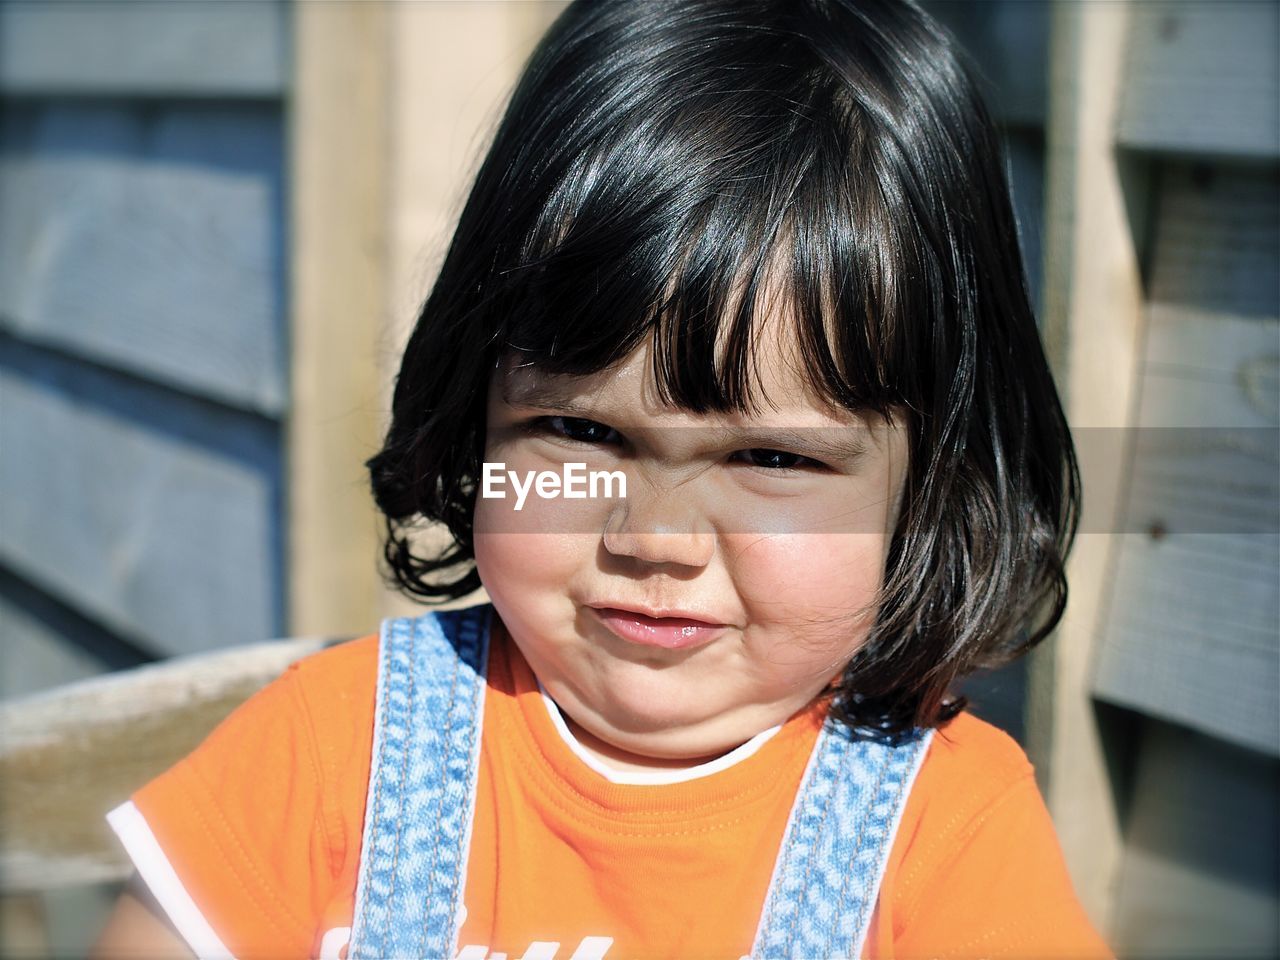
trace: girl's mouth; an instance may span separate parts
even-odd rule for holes
[[[593,607],[589,608],[608,629],[623,640],[636,644],[671,649],[682,649],[701,645],[712,641],[726,629],[726,625],[682,617],[652,617],[634,611],[611,607]]]

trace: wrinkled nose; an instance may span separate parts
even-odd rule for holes
[[[691,567],[704,567],[711,561],[715,548],[715,533],[710,523],[681,495],[668,492],[663,495],[632,497],[617,505],[610,515],[603,537],[605,549],[614,556],[627,557],[649,564],[676,564]]]

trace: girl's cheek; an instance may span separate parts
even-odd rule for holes
[[[503,597],[511,607],[548,603],[552,596],[561,596],[583,567],[594,557],[604,519],[594,515],[608,509],[608,502],[540,495],[529,475],[547,471],[558,472],[556,465],[515,443],[503,449],[491,449],[485,452],[496,473],[486,497],[483,483],[477,496],[474,517],[474,545],[478,572],[491,597]],[[502,463],[500,475],[495,468]]]
[[[744,534],[733,537],[729,545],[730,573],[744,601],[757,605],[767,619],[810,619],[817,621],[854,615],[871,604],[880,585],[887,541],[884,535],[876,533],[845,534],[757,535]]]
[[[572,505],[581,502],[541,499],[531,490],[521,504],[509,488],[504,499],[478,497],[474,518],[476,560],[482,577],[489,571],[491,577],[505,577],[517,582],[533,585],[545,580],[562,576],[575,565],[580,565],[582,556],[593,556],[596,536],[586,531],[588,520]]]

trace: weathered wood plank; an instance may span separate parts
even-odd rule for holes
[[[1109,610],[1103,621],[1093,690],[1102,698],[1269,753],[1280,754],[1280,598],[1280,318],[1280,179],[1274,171],[1171,163],[1159,175],[1152,238],[1149,309],[1136,423],[1128,438],[1129,478],[1119,529],[1134,532],[1118,544]]]
[[[9,93],[35,94],[192,96],[279,96],[285,91],[288,77],[288,5],[277,0],[175,3],[170,0],[8,0],[0,5],[0,90]]]
[[[1280,257],[1280,171],[1272,167],[1251,167],[1179,162],[1160,166],[1149,294],[1152,303],[1190,308],[1217,316],[1280,318],[1280,284],[1276,283]]]
[[[1204,381],[1235,385],[1258,415],[1275,414],[1278,408],[1265,402],[1265,368],[1258,361],[1280,356],[1280,321],[1218,313],[1173,303],[1155,302],[1149,308],[1144,368],[1147,373],[1159,376],[1188,376]],[[1274,264],[1271,268],[1274,280],[1276,269]]]
[[[1103,622],[1093,691],[1100,697],[1270,753],[1280,755],[1280,592],[1280,453],[1276,437],[1274,373],[1269,400],[1261,403],[1235,379],[1215,373],[1215,367],[1239,368],[1267,326],[1257,320],[1223,324],[1202,316],[1186,330],[1217,332],[1215,347],[1198,355],[1191,351],[1200,336],[1179,342],[1174,329],[1148,341],[1166,360],[1160,372],[1149,371],[1144,378],[1141,412],[1144,427],[1134,432],[1131,476],[1120,529],[1150,533],[1124,536],[1118,546],[1110,608]],[[1150,429],[1151,424],[1192,423],[1199,429]],[[1234,349],[1226,341],[1233,328],[1241,334]]]
[[[0,635],[3,639],[3,649],[0,653],[0,700],[6,699],[93,676],[103,671],[103,665],[89,653],[67,642],[45,623],[14,602],[11,597],[0,591]]]
[[[0,700],[25,695],[114,670],[132,668],[151,661],[152,657],[124,643],[104,628],[64,605],[29,582],[0,567],[0,679]]]
[[[1275,585],[1280,581],[1280,536],[1273,534],[1173,534],[1157,539],[1135,534],[1122,538],[1114,572],[1115,592],[1102,636],[1093,683],[1094,694],[1110,702],[1169,720],[1272,755],[1280,755],[1280,638],[1280,606]]]
[[[1154,0],[1134,4],[1117,139],[1122,145],[1148,150],[1260,157],[1280,157],[1280,60],[1277,56],[1277,38],[1280,34],[1280,5],[1244,0]]]
[[[60,358],[0,336],[0,468],[0,562],[127,639],[161,655],[255,641],[281,632],[280,432],[274,424]]]
[[[1156,305],[1151,312],[1137,427],[1127,438],[1131,465],[1126,504],[1119,529],[1130,531],[1158,530],[1173,533],[1280,533],[1280,335],[1280,322],[1219,317],[1194,311],[1164,309]],[[1257,579],[1273,575],[1265,568],[1252,574]],[[1187,605],[1196,601],[1197,591],[1185,595]]]
[[[1126,851],[1117,891],[1117,926],[1112,944],[1121,957],[1201,958],[1206,957],[1273,957],[1280,953],[1280,924],[1276,908],[1280,870],[1280,808],[1277,804],[1277,762],[1247,751],[1227,748],[1216,740],[1173,726],[1148,720],[1137,757]]]
[[[1172,369],[1150,369],[1145,376],[1141,398],[1142,410],[1140,426],[1154,428],[1235,428],[1240,430],[1274,428],[1277,424],[1277,383],[1280,379],[1280,358],[1274,353],[1260,351],[1242,357],[1231,380],[1200,375],[1189,361]]]
[[[287,398],[283,282],[281,117],[275,107],[153,107],[35,102],[8,106],[0,115],[0,326],[29,340],[49,344],[186,390],[277,417]]]
[[[1280,531],[1280,440],[1274,428],[1244,430],[1214,429],[1138,430],[1133,437],[1133,461],[1128,502],[1120,529],[1124,532],[1150,533],[1155,535],[1190,533],[1274,534]],[[1266,571],[1259,570],[1255,577],[1266,577]]]
[[[0,705],[0,779],[6,829],[0,835],[0,892],[31,891],[124,877],[132,868],[103,819],[107,811],[127,799],[130,793],[191,751],[227,714],[294,661],[323,647],[324,641],[302,639],[264,643],[169,661],[92,679]]]

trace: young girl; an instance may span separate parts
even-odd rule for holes
[[[97,953],[257,957],[672,958],[1111,956],[1078,905],[1026,755],[948,692],[967,672],[1008,662],[1041,640],[1060,617],[1067,593],[1062,568],[1079,504],[1074,453],[1029,307],[996,134],[952,41],[913,4],[896,0],[578,0],[535,50],[475,183],[441,272],[405,352],[385,446],[370,462],[375,497],[388,522],[386,557],[401,587],[428,600],[457,599],[483,585],[492,604],[384,624],[381,633],[306,658],[236,711],[200,748],[109,816],[144,881],[123,898]],[[425,521],[442,522],[453,536],[443,555],[423,556],[411,534]]]

